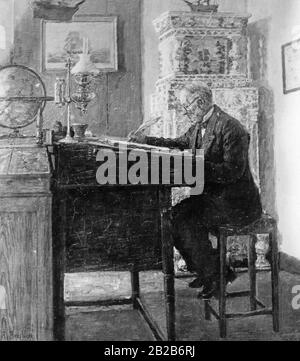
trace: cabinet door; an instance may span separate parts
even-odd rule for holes
[[[52,273],[51,216],[51,198],[45,197],[12,198],[0,198],[0,340],[47,340],[52,339]]]

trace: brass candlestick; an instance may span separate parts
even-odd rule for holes
[[[66,104],[67,106],[67,132],[66,137],[60,140],[60,142],[65,143],[72,143],[76,142],[71,136],[70,130],[71,106],[72,101],[73,101],[71,97],[71,69],[72,63],[70,58],[69,57],[66,64],[67,70],[67,82],[66,80],[67,85],[66,94],[63,93],[65,89],[62,81],[60,79],[60,83],[59,96],[58,106],[59,104],[61,106]]]
[[[66,82],[62,79],[58,79],[55,85],[55,101],[58,106],[67,106],[67,133],[65,138],[59,141],[65,143],[73,143],[78,141],[72,138],[70,133],[71,111],[71,104],[74,103],[76,108],[80,110],[81,117],[87,113],[87,107],[90,101],[95,98],[95,93],[91,91],[90,86],[93,79],[94,75],[98,74],[98,69],[96,69],[93,63],[91,63],[89,55],[87,51],[87,46],[86,44],[83,52],[80,56],[80,60],[71,71],[72,63],[71,58],[69,57],[66,64],[67,72]],[[71,95],[71,74],[73,74],[77,85],[77,90]]]

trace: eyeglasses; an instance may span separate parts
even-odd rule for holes
[[[202,107],[205,102],[204,101],[201,97],[197,96],[191,102],[186,104],[182,104],[182,108],[183,107],[185,111],[184,115],[189,116],[187,117],[191,118],[192,113],[190,109],[194,103],[195,104],[197,101],[197,105],[199,108]]]

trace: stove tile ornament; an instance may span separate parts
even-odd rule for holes
[[[175,59],[177,62],[177,70],[173,64],[173,68],[184,74],[225,74],[228,67],[227,58],[228,40],[221,38],[217,38],[191,39],[190,37],[186,37],[180,42],[176,52]]]
[[[229,13],[213,13],[209,14],[201,12],[194,13],[190,12],[169,12],[162,15],[154,21],[154,26],[160,37],[159,49],[160,79],[170,75],[226,75],[238,76],[246,78],[248,74],[247,62],[248,58],[247,53],[247,43],[246,28],[249,16]]]
[[[230,35],[239,34],[245,34],[245,33],[250,15],[246,14],[229,13],[221,12],[210,13],[200,12],[192,12],[172,11],[170,12],[166,12],[153,21],[153,23],[156,31],[159,35],[161,41],[175,34],[178,35],[195,35],[197,34],[204,35],[208,34],[213,36],[216,35],[226,34]]]

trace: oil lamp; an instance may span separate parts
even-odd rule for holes
[[[91,89],[91,84],[94,78],[99,72],[95,65],[91,61],[88,51],[88,39],[83,39],[83,52],[79,56],[79,61],[72,69],[72,62],[70,56],[66,64],[67,72],[66,82],[64,79],[57,79],[55,86],[55,101],[58,106],[62,106],[67,105],[67,134],[65,138],[60,141],[64,143],[72,143],[77,141],[71,137],[70,132],[71,104],[74,103],[76,108],[80,110],[80,115],[82,116],[86,114],[88,104],[95,98],[95,94]],[[73,76],[77,85],[75,92],[71,95],[71,76]]]

